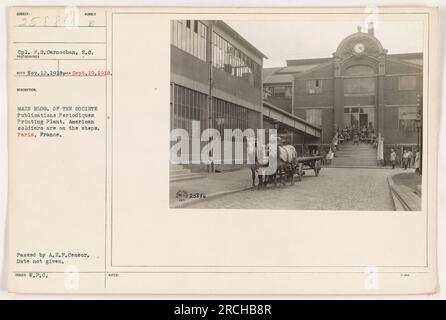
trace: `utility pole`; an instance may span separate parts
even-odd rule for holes
[[[213,27],[216,21],[209,21],[206,46],[207,50],[207,54],[208,72],[208,83],[207,118],[208,122],[207,125],[208,129],[211,129],[213,126],[213,40],[212,42],[213,36]],[[213,160],[212,147],[209,152],[209,159],[210,159],[209,163],[208,172],[213,172],[215,168]],[[210,135],[208,140],[209,146],[212,141],[211,137]]]
[[[423,96],[421,95],[417,95],[417,116],[416,120],[417,136],[417,150],[419,153],[419,173],[422,174],[423,144]]]

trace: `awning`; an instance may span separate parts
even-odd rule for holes
[[[321,128],[306,121],[281,109],[271,104],[264,101],[262,106],[263,116],[271,119],[276,122],[280,125],[284,125],[297,132],[298,133],[318,138],[322,137],[321,136]]]

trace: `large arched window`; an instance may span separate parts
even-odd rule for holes
[[[375,74],[374,70],[370,66],[362,65],[355,65],[357,66],[352,66],[345,70],[344,75],[344,93],[353,95],[358,94],[375,94]]]

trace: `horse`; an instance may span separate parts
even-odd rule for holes
[[[266,187],[268,183],[273,183],[276,187],[278,182],[285,186],[285,181],[290,181],[292,186],[294,183],[294,178],[295,169],[297,166],[297,153],[293,145],[276,146],[275,148],[272,144],[259,146],[258,148],[256,144],[250,149],[248,149],[248,156],[250,156],[251,164],[252,186],[255,187],[255,179],[257,174],[259,182],[258,188]],[[272,169],[269,165],[274,162],[276,164],[275,169]],[[259,161],[258,156],[262,156],[262,161]]]
[[[273,156],[275,152],[275,160],[277,164],[277,168],[276,173],[274,179],[279,181],[283,185],[285,185],[285,182],[289,181],[291,185],[294,185],[294,181],[293,176],[294,178],[295,171],[298,165],[297,160],[297,153],[293,145],[278,145],[277,148],[273,154]]]

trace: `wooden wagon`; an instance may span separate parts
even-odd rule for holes
[[[308,157],[299,157],[297,160],[296,168],[295,172],[297,173],[298,179],[300,182],[306,170],[314,170],[315,174],[315,176],[318,176],[321,169],[321,165],[323,157],[324,156],[310,156]]]

